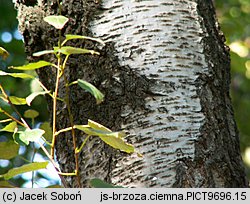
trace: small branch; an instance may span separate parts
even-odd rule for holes
[[[12,120],[16,122],[20,125],[24,127],[25,127],[25,124],[20,121],[12,116],[4,110],[2,109],[1,108],[1,112],[3,112],[3,114],[4,114]]]
[[[19,112],[16,108],[12,103],[10,99],[9,98],[9,97],[3,88],[1,84],[0,83],[0,88],[6,100],[7,100],[11,107],[16,113],[19,117],[22,122],[21,122],[9,114],[5,111],[1,109],[6,116],[7,116],[21,125],[25,127],[29,128],[29,126],[23,118]]]
[[[59,175],[66,176],[77,176],[77,172],[69,173],[58,172]]]
[[[75,149],[75,153],[78,154],[83,148],[87,141],[91,135],[87,135],[87,136],[84,140],[81,146],[80,147],[80,148]]]
[[[56,136],[64,132],[71,131],[72,127],[68,127],[70,128],[65,128],[56,132],[55,131],[55,136]]]
[[[13,121],[10,117],[9,119],[5,119],[0,121],[0,123],[10,122]],[[1,108],[1,110],[2,110],[2,109]]]
[[[61,176],[60,173],[61,172],[59,168],[58,168],[56,163],[55,163],[54,159],[52,159],[49,153],[40,141],[38,141],[39,144],[43,151],[46,155],[54,167],[56,171],[57,171],[60,178],[64,187],[67,188],[67,184],[64,178],[64,177]]]
[[[65,73],[64,76],[64,80],[66,91],[66,95],[65,100],[68,112],[70,122],[72,138],[73,140],[73,144],[74,150],[75,152],[77,148],[77,146],[76,135],[74,127],[74,121],[70,106],[69,96],[70,92],[67,79]],[[75,159],[75,168],[77,179],[78,186],[80,189],[81,185],[81,180],[79,174],[79,161],[78,154],[76,152],[74,153]],[[68,54],[64,62],[63,71],[64,69],[66,64],[66,60],[67,60],[69,55]]]
[[[18,115],[22,121],[22,122],[15,118],[5,111],[6,110],[1,109],[1,112],[7,116],[11,119],[16,122],[22,126],[27,128],[30,129],[29,125],[26,122],[22,117],[21,115],[15,107],[11,102],[7,94],[4,90],[1,84],[0,83],[0,88],[4,96],[13,109]],[[56,164],[54,160],[50,155],[46,149],[40,141],[38,141],[39,144],[43,151],[49,159],[53,165],[56,171],[60,173],[60,171]],[[67,184],[64,178],[59,174],[59,176],[65,188],[66,186],[67,188]]]
[[[62,73],[64,73],[64,70],[66,66],[66,63],[70,55],[66,55],[66,56],[63,63],[62,69]]]
[[[53,94],[53,120],[52,129],[53,135],[51,149],[51,155],[52,159],[54,159],[55,149],[55,145],[56,135],[55,137],[56,129],[56,116],[57,102],[57,98],[59,85],[60,73],[60,69],[58,69],[57,72],[55,88],[55,90]],[[61,61],[60,55],[59,53],[58,62],[58,67],[60,67]]]
[[[36,82],[37,81],[44,91],[48,92],[48,93],[53,99],[53,95],[49,92],[52,92],[48,90],[42,83],[39,79],[35,78]]]

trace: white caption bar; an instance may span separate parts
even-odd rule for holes
[[[42,203],[47,202],[65,204],[70,202],[74,202],[74,204],[86,203],[97,204],[103,203],[110,204],[119,202],[119,204],[144,204],[155,203],[153,204],[162,203],[199,203],[202,201],[208,203],[233,203],[237,202],[237,204],[250,202],[250,189],[242,188],[205,188],[195,189],[187,188],[183,189],[177,188],[138,188],[128,189],[130,188],[108,189],[95,188],[89,189],[71,189],[67,188],[55,189],[45,189],[41,188],[33,189],[26,189],[22,188],[16,189],[6,189],[2,188],[0,191],[0,204],[7,203],[27,204]]]

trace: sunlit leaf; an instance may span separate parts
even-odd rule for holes
[[[8,160],[12,158],[13,158],[18,155],[18,153],[20,145],[16,144],[13,140],[10,140],[6,142],[0,142],[0,159],[3,159]]]
[[[48,161],[44,162],[36,162],[24,165],[20,167],[10,169],[8,172],[0,176],[2,177],[6,180],[10,180],[9,179],[20,174],[32,171],[35,171],[41,169],[45,169],[47,167],[48,163]]]
[[[22,98],[14,96],[9,96],[9,100],[10,100],[12,104],[17,105],[25,105],[26,103],[26,102],[25,98]]]
[[[134,146],[125,142],[121,136],[119,136],[120,133],[116,134],[113,134],[99,135],[100,139],[104,141],[107,144],[116,149],[118,149],[125,152],[130,153],[136,152],[135,151]]]
[[[9,68],[20,70],[33,70],[47,66],[53,65],[52,64],[52,63],[45,61],[42,60],[34,63],[30,63],[22,66],[12,66]]]
[[[51,142],[52,140],[52,136],[53,134],[52,129],[49,122],[45,122],[40,125],[40,129],[44,130],[45,132],[43,136],[46,140],[47,141]]]
[[[60,15],[58,16],[54,15],[50,15],[52,16],[48,16],[44,18],[44,22],[45,21],[56,28],[57,29],[62,29],[68,21],[69,19],[67,17]]]
[[[83,49],[84,48],[79,48],[68,46],[64,46],[60,48],[58,47],[54,47],[55,52],[57,52],[61,53],[65,55],[76,54],[95,54],[99,55],[99,53],[93,50]]]
[[[8,73],[0,70],[0,76],[11,76],[16,78],[29,79],[30,77],[30,79],[34,78],[34,76],[24,73]]]
[[[43,91],[39,92],[35,92],[31,94],[27,97],[26,98],[27,105],[29,105],[30,106],[32,101],[38,96],[40,95],[44,95],[50,93],[47,91]]]
[[[89,127],[89,125],[76,125],[73,127],[84,132],[88,135],[97,136],[107,144],[114,148],[128,153],[132,153],[135,152],[133,145],[126,143],[124,140],[125,133],[121,132],[110,132],[110,130],[106,131],[107,130],[103,129],[104,126],[100,128],[96,129]]]
[[[100,179],[96,178],[92,179],[90,181],[90,186],[94,188],[124,188],[121,186],[116,186],[108,183]]]
[[[44,130],[38,129],[26,129],[25,131],[21,131],[17,132],[19,133],[19,138],[24,144],[28,145],[30,141],[31,142],[34,142],[38,140],[45,132]]]
[[[97,136],[97,133],[91,128],[87,125],[74,125],[74,128],[82,131],[89,135],[96,136]]]
[[[24,113],[24,117],[33,119],[37,117],[38,115],[39,117],[39,112],[35,111],[37,110],[30,109],[28,111],[27,109]]]
[[[14,132],[17,127],[17,123],[15,121],[10,123],[0,130],[0,131],[13,132]]]
[[[83,89],[87,91],[93,95],[95,97],[97,104],[99,104],[104,100],[104,96],[96,87],[89,83],[83,80],[78,79],[78,81],[77,81],[79,86]]]
[[[2,47],[0,47],[0,56],[5,60],[8,58],[9,54],[7,50],[6,50]]]
[[[54,50],[44,50],[42,51],[41,51],[33,53],[33,56],[37,56],[35,57],[41,56],[47,54],[51,54],[55,52]]]
[[[8,96],[9,99],[12,104],[17,105],[25,105],[26,104],[26,100],[23,98],[18,97],[14,96]],[[2,94],[0,94],[0,98],[2,98],[5,102],[9,102],[7,98]]]
[[[101,40],[101,39],[84,36],[78,35],[73,35],[67,34],[66,36],[65,34],[66,40],[78,39],[89,40],[95,41],[104,45],[105,45],[104,41]]]
[[[89,119],[88,120],[88,126],[96,130],[106,131],[107,132],[112,132],[110,129],[96,122]]]

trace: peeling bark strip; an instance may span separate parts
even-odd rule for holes
[[[87,186],[87,181],[91,178],[97,177],[115,184],[132,187],[243,187],[247,185],[239,150],[238,134],[234,120],[229,95],[229,60],[228,53],[225,49],[214,18],[213,8],[210,1],[192,0],[144,0],[104,0],[100,1],[90,0],[65,0],[63,5],[62,14],[71,18],[69,23],[63,32],[98,37],[107,42],[107,46],[99,51],[102,56],[72,56],[69,65],[68,80],[84,79],[92,83],[105,93],[105,102],[97,107],[92,97],[76,88],[71,90],[71,97],[72,110],[76,124],[84,124],[88,118],[104,124],[113,130],[124,129],[130,132],[127,140],[135,145],[139,152],[143,154],[143,158],[114,151],[98,140],[94,139],[89,143],[80,156],[81,177],[83,186]],[[41,23],[41,16],[57,13],[56,1],[40,0],[38,6],[28,7],[18,3],[20,28],[24,35],[26,51],[30,57],[32,52],[50,48],[57,39],[53,30]],[[71,135],[63,135],[58,139],[57,148],[57,155],[62,171],[71,172],[74,168]],[[59,109],[57,129],[69,126],[65,109]],[[48,87],[53,88],[53,78],[46,80],[52,74],[46,69],[39,73],[40,77]],[[95,49],[99,48],[93,43],[75,42],[71,45]],[[68,177],[69,186],[76,187],[75,181],[72,177]],[[78,138],[79,146],[84,136],[79,133]],[[64,95],[64,90],[60,90],[60,97]],[[46,40],[41,42],[36,39]]]

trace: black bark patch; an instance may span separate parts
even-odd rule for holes
[[[37,0],[17,0],[17,2],[22,3],[27,6],[35,6],[37,4]]]

